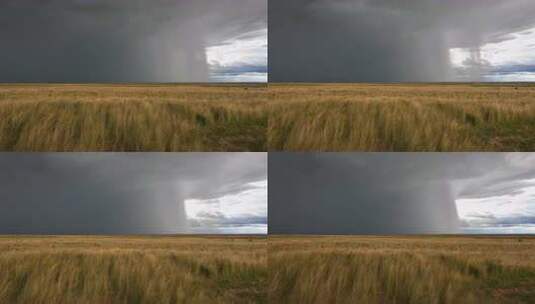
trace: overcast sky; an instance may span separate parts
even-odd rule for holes
[[[231,81],[267,81],[267,0],[47,0],[2,0],[0,4],[0,82],[182,82]]]
[[[210,233],[267,233],[267,155],[262,153],[63,153],[0,153],[0,234],[139,234]]]
[[[410,0],[269,0],[269,81],[345,82],[360,81],[366,82],[451,81],[535,81],[535,0]]]
[[[523,153],[296,153],[269,153],[269,233],[343,234],[394,234],[417,233],[535,233],[535,154]]]

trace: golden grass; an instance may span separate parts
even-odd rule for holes
[[[319,237],[269,236],[268,259],[269,268],[268,291],[271,303],[436,303],[451,304],[474,303],[535,303],[535,237],[448,237],[444,236],[380,237],[369,237],[331,236]]]
[[[354,84],[272,84],[267,88],[263,85],[131,85],[0,85],[0,150],[5,151],[263,151],[267,150],[317,151],[535,151],[535,86],[523,84],[486,85],[480,84],[414,84],[392,85]]]
[[[524,84],[405,84],[401,85],[347,84],[269,84],[270,110],[268,129],[268,150],[317,151],[521,151],[535,151],[535,86]]]
[[[0,303],[26,303],[30,304],[63,303],[262,303],[267,301],[266,288],[267,270],[266,237],[155,237],[24,237],[6,236],[0,238]]]
[[[265,151],[267,147],[266,133],[267,125],[267,115],[265,95],[265,85],[0,85],[0,150],[5,151]]]

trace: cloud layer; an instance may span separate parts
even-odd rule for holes
[[[202,82],[210,80],[211,75],[205,49],[244,34],[267,28],[267,2],[263,0],[117,0],[51,0],[47,1],[29,0],[7,0],[0,3],[0,39],[2,43],[0,50],[0,82]]]
[[[409,1],[375,0],[272,0],[269,6],[269,76],[271,81],[342,82],[362,81],[369,82],[441,81],[462,80],[485,80],[487,62],[481,55],[481,47],[489,43],[498,43],[515,38],[510,34],[535,27],[535,2],[528,0],[478,0],[472,1],[450,0],[421,0]],[[450,49],[469,50],[465,68],[462,72],[450,62]]]
[[[466,220],[457,213],[458,200],[470,197],[491,197],[503,192],[510,195],[525,188],[526,179],[535,179],[535,156],[530,154],[470,153],[325,153],[311,154],[289,153],[269,153],[269,233],[351,234],[457,233],[462,232],[466,225]],[[524,209],[514,218],[510,216],[501,220],[525,222],[533,215]],[[535,201],[524,202],[535,209]]]
[[[190,200],[185,200],[186,210],[191,230],[200,233],[212,233],[216,231],[227,233],[267,233],[267,180],[245,184],[239,189],[216,198],[202,200],[198,199]]]
[[[16,154],[2,153],[0,160],[0,234],[13,233],[54,234],[96,234],[157,233],[190,233],[184,201],[190,199],[214,199],[241,191],[250,183],[266,179],[266,155],[262,153],[132,153],[120,153]]]

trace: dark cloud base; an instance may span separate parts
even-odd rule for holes
[[[503,190],[505,185],[512,191],[523,187],[522,179],[535,177],[535,164],[530,154],[478,153],[269,153],[268,221],[270,234],[403,234],[460,233],[466,224],[458,219],[455,199],[459,197],[491,196],[498,191]],[[531,223],[532,216],[492,223],[498,225]]]
[[[58,0],[43,1],[35,0],[5,0],[0,3],[0,82],[60,82],[65,83],[108,82],[204,82],[209,80],[209,67],[204,49],[232,37],[266,27],[267,19],[267,3],[262,0],[91,0],[84,1]]]
[[[184,205],[186,199],[208,199],[247,188],[247,183],[266,179],[266,155],[262,153],[33,153],[0,153],[0,234],[140,234],[185,233],[189,231]],[[258,219],[240,219],[245,223],[257,223]],[[230,220],[220,225],[224,226],[237,224]]]
[[[534,26],[535,2],[528,0],[480,0],[470,1],[448,0],[425,0],[403,1],[380,0],[270,0],[268,9],[269,23],[269,81],[274,82],[430,82],[455,80],[456,72],[449,62],[449,48],[465,48],[473,50],[474,58],[477,58],[478,48],[486,42],[496,42],[507,38],[506,34]],[[482,80],[481,62],[477,62],[471,69],[470,81]]]

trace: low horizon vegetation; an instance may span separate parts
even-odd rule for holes
[[[266,250],[267,242],[265,236],[116,236],[112,237],[98,236],[0,236],[0,303],[20,304],[71,303],[127,303],[131,304],[142,303],[266,303],[267,255]]]
[[[72,151],[219,151],[265,151],[267,147],[267,115],[264,84],[76,84],[1,84],[0,89],[0,151],[49,151],[53,152]]]
[[[535,303],[535,237],[523,236],[395,236],[391,237],[341,236],[270,236],[268,240],[268,263],[269,267],[268,292],[271,302],[276,303],[377,303],[425,303],[448,304],[487,303]]]
[[[465,83],[461,84],[269,84],[270,110],[268,130],[268,145],[270,151],[421,151],[440,151],[445,152],[468,151],[535,151],[535,85],[524,83],[493,84],[489,83]]]

